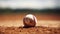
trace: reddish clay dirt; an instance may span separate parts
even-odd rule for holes
[[[19,27],[0,27],[0,34],[60,34],[60,28],[56,28],[46,27],[41,26],[38,26],[34,27],[27,28]]]
[[[10,14],[4,15],[0,15],[0,21],[9,20],[22,20],[23,18],[26,14],[22,13],[23,14]],[[32,14],[36,16],[38,20],[60,20],[60,16],[55,14]]]
[[[59,28],[47,27],[39,26],[27,28],[19,27],[5,27],[1,26],[0,29],[0,34],[60,34],[60,28],[58,27]],[[23,18],[26,14],[11,14],[9,15],[0,15],[0,21],[4,22],[2,21],[6,21],[13,20],[11,21],[15,20],[14,21],[18,20],[22,20]],[[38,14],[34,14],[37,18],[39,20],[60,20],[60,16],[58,15],[48,15]],[[1,23],[2,22],[0,22],[0,23]]]

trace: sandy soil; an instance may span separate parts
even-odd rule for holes
[[[38,26],[34,27],[26,28],[22,27],[23,25],[23,21],[22,21],[24,16],[27,14],[11,14],[9,15],[0,15],[0,34],[60,34],[60,16],[58,15],[49,15],[37,14],[39,15],[35,14],[34,14],[37,18],[38,21],[36,25]],[[20,27],[15,27],[18,26]],[[9,26],[9,27],[8,28],[8,26]]]
[[[0,21],[12,20],[22,20],[24,17],[25,16],[27,15],[24,13],[21,14],[12,14],[0,15]],[[60,22],[60,15],[54,14],[32,14],[36,16],[38,20],[59,20]]]
[[[48,14],[50,15],[46,14],[34,14],[37,18],[37,22],[38,20],[37,25],[38,26],[46,26],[49,27],[47,26],[51,27],[49,26],[55,27],[60,26],[60,16],[55,14]],[[26,14],[22,13],[24,14],[10,14],[4,15],[0,15],[0,26],[23,26],[23,19]]]
[[[56,28],[46,27],[41,26],[38,26],[34,27],[27,28],[21,27],[0,27],[0,34],[60,34],[60,28]]]

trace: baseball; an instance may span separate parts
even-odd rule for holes
[[[23,19],[23,23],[25,27],[32,27],[36,26],[37,20],[35,16],[31,14],[26,15]]]

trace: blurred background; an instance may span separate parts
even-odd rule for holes
[[[37,26],[45,26],[49,27],[47,26],[54,27],[59,27],[60,25],[60,0],[0,0],[0,26],[10,26],[8,27],[13,26],[23,26],[23,20],[24,16],[28,14],[32,14],[36,16],[38,21],[37,24]]]

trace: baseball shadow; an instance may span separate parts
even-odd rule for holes
[[[46,28],[48,27],[40,26],[30,26],[26,27],[28,26],[24,26],[22,27],[18,27],[21,28]]]

